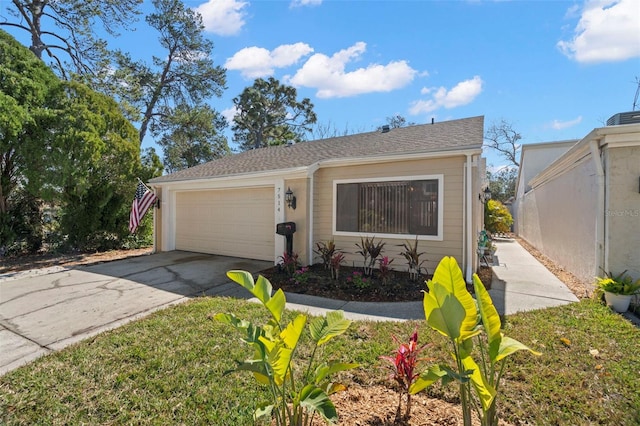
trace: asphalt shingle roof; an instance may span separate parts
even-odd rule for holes
[[[277,146],[257,149],[227,156],[193,167],[153,179],[149,183],[158,184],[168,182],[223,177],[251,173],[281,170],[308,166],[324,161],[338,159],[415,154],[422,154],[438,152],[482,148],[484,116],[475,117],[392,129],[387,132],[376,131],[299,143],[287,146]]]

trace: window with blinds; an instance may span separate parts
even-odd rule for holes
[[[418,180],[379,182],[341,183],[336,185],[337,194],[336,231],[361,233],[427,235],[434,236],[438,234],[438,195],[439,187],[437,178],[436,179]]]

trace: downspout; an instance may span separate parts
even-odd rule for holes
[[[466,216],[464,213],[466,210],[467,200],[467,196],[466,192],[464,188],[461,194],[462,202],[462,207],[463,213],[461,223],[461,229],[464,231],[461,233],[462,237],[461,243],[462,251],[462,265],[467,265],[467,258],[466,243],[467,239],[466,230],[467,225],[466,224]],[[467,181],[467,176],[466,161],[463,165],[463,183]]]
[[[596,206],[596,227],[595,231],[596,235],[595,260],[595,271],[594,276],[599,276],[603,274],[607,267],[604,256],[605,250],[605,222],[606,218],[605,211],[605,173],[601,157],[601,153],[598,140],[594,140],[590,142],[590,148],[596,171],[598,188]]]
[[[465,181],[466,187],[466,251],[466,279],[467,283],[471,283],[473,274],[472,267],[472,258],[473,254],[472,252],[473,246],[472,223],[472,215],[473,211],[472,198],[472,157],[470,154],[466,154],[466,177]]]
[[[307,256],[307,261],[308,265],[313,265],[313,251],[314,243],[313,239],[314,231],[314,198],[315,176],[316,171],[320,168],[319,163],[315,163],[308,167],[307,171],[309,179],[308,182],[308,214],[307,213],[308,221],[308,234],[307,239],[308,243]]]
[[[314,220],[314,181],[315,171],[314,169],[310,175],[308,185],[309,185],[308,192],[308,234],[307,238],[308,242],[308,249],[307,251],[308,255],[307,264],[312,266],[313,262],[313,242]]]

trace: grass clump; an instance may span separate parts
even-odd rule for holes
[[[254,405],[267,397],[248,375],[222,376],[231,359],[245,359],[246,350],[229,327],[210,319],[217,313],[231,312],[256,322],[269,320],[260,305],[230,298],[200,298],[153,314],[146,318],[102,334],[35,361],[0,378],[0,424],[191,424],[252,425]],[[608,308],[589,299],[579,303],[509,316],[503,322],[505,333],[544,353],[540,358],[517,354],[510,358],[500,394],[500,417],[514,424],[601,424],[640,425],[640,381],[637,374],[640,361],[640,330]],[[391,335],[410,335],[417,328],[423,342],[432,343],[423,355],[444,360],[449,351],[445,339],[429,328],[424,321],[380,322],[354,321],[346,333],[327,343],[324,354],[333,359],[361,364],[362,368],[349,372],[341,381],[368,385],[389,383],[379,357],[397,348]],[[456,401],[456,388],[450,385],[428,388],[430,396]]]

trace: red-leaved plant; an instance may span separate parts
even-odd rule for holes
[[[418,347],[418,333],[416,329],[410,338],[408,343],[400,343],[396,336],[391,336],[399,346],[396,351],[395,356],[380,356],[379,359],[389,362],[392,373],[389,377],[397,382],[400,388],[399,400],[396,415],[396,420],[409,419],[411,410],[411,396],[409,390],[416,379],[419,377],[420,373],[416,372],[418,363],[426,358],[419,358],[418,355],[426,346]],[[403,395],[407,395],[407,401],[404,416],[401,415],[401,408]]]

